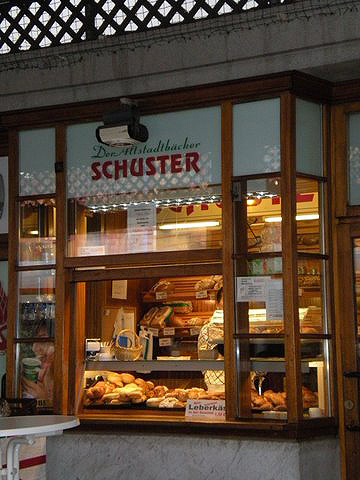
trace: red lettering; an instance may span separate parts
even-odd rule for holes
[[[155,175],[156,171],[155,166],[154,168],[153,162],[155,161],[155,157],[150,157],[146,158],[146,165],[148,169],[145,174],[150,176]]]
[[[91,178],[93,179],[91,180],[97,180],[101,178],[101,173],[98,169],[99,166],[101,165],[100,162],[94,162],[91,166],[92,172],[93,170],[94,174]]]
[[[160,170],[161,174],[165,174],[166,172],[166,160],[170,159],[169,158],[168,154],[163,156],[159,156],[158,155],[157,160],[160,161]]]
[[[121,164],[117,159],[115,162],[115,180],[118,180],[120,175],[120,171],[122,171],[122,175],[123,177],[127,177],[127,160],[123,160]]]
[[[130,170],[130,172],[132,176],[143,176],[143,158],[136,159],[136,158],[131,161]],[[135,170],[136,164],[138,161],[138,171]]]
[[[200,157],[199,153],[195,152],[190,152],[192,153],[186,153],[186,170],[188,173],[191,169],[192,168],[197,174],[200,170],[200,169],[197,164],[197,163],[200,158]]]
[[[112,174],[107,171],[108,167],[112,165],[112,161],[107,161],[103,163],[102,168],[103,175],[107,177],[108,178],[112,179],[113,178]]]
[[[182,172],[182,168],[181,163],[182,155],[180,154],[172,154],[171,157],[171,173],[180,173]]]

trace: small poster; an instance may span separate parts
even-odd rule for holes
[[[112,298],[115,299],[121,299],[126,300],[127,298],[127,280],[116,280],[112,281]]]
[[[262,302],[266,301],[268,277],[264,276],[256,277],[243,276],[245,277],[237,277],[237,302]]]

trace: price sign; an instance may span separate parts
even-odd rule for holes
[[[170,338],[163,338],[159,339],[159,345],[162,346],[171,346],[172,344],[172,339]]]
[[[159,333],[159,330],[155,328],[150,328],[152,327],[148,328],[148,331],[154,335],[152,336],[158,337]]]
[[[203,299],[208,297],[208,293],[207,290],[202,290],[204,291],[197,291],[195,295],[196,299]]]
[[[166,300],[167,298],[167,292],[163,291],[164,292],[159,291],[161,292],[156,292],[156,300]]]
[[[190,420],[197,420],[201,419],[212,420],[217,420],[221,421],[225,420],[225,400],[187,400],[186,407],[185,417]]]
[[[200,332],[200,328],[191,328],[190,331],[190,336],[194,336],[199,334]]]
[[[174,336],[175,334],[175,328],[173,327],[165,327],[163,331],[165,337],[166,336]]]

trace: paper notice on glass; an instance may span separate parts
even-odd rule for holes
[[[138,253],[151,252],[155,250],[156,234],[156,210],[155,205],[150,205],[130,206],[127,211],[128,249],[128,253]]]
[[[156,208],[154,204],[147,205],[131,206],[127,208],[127,223],[128,229],[136,228],[134,229],[143,228],[152,228],[156,227]]]
[[[117,299],[127,299],[127,280],[116,280],[112,281],[112,298]]]
[[[267,283],[266,302],[266,317],[267,321],[279,321],[283,320],[283,285],[282,280],[274,279],[269,278]]]
[[[245,276],[243,277],[237,277],[237,302],[262,302],[266,301],[267,291],[267,285],[269,277],[262,276],[258,276],[254,277]]]

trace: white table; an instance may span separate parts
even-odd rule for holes
[[[41,437],[62,434],[63,430],[75,427],[79,425],[79,420],[73,416],[49,415],[36,415],[32,416],[0,417],[0,438],[11,437],[8,443],[6,455],[7,459],[7,469],[3,469],[1,464],[0,473],[1,477],[6,475],[6,480],[19,480],[19,449],[22,444],[30,445],[34,443],[36,437]]]

